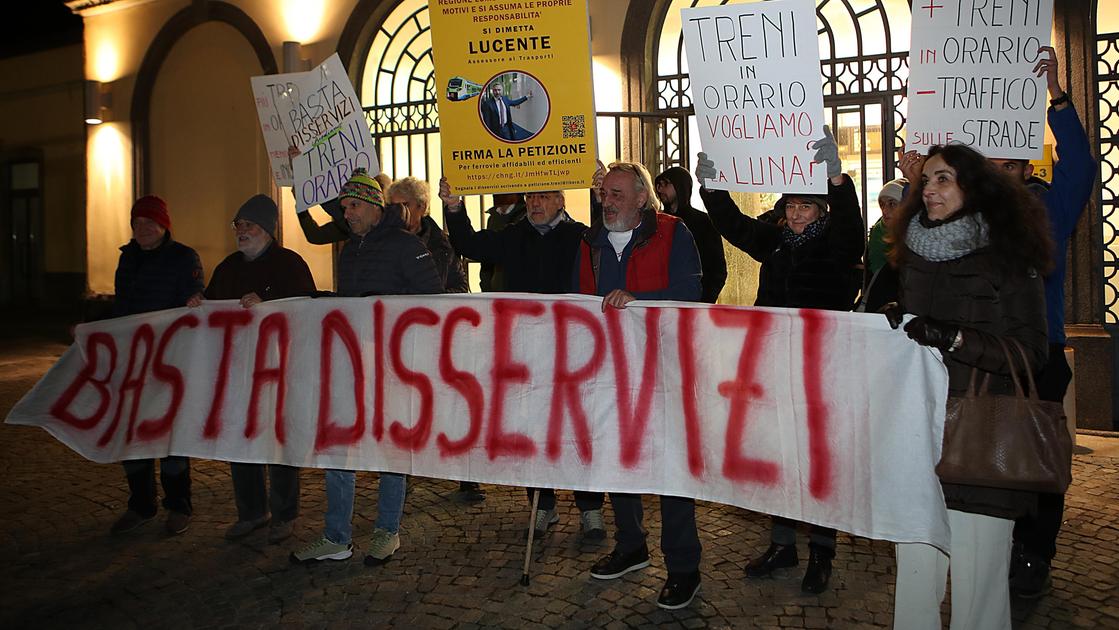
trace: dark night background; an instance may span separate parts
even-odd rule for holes
[[[61,0],[29,0],[21,2],[11,2],[7,4],[8,17],[0,20],[0,59],[72,44],[80,43],[82,39],[82,18],[72,13]]]

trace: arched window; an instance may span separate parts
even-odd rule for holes
[[[428,7],[425,0],[404,0],[398,4],[377,30],[371,43],[361,82],[360,95],[372,133],[375,137],[383,170],[395,178],[411,175],[421,179],[437,179],[440,172],[438,120]]]
[[[846,171],[853,177],[868,215],[868,225],[877,220],[879,214],[875,200],[883,182],[894,178],[895,151],[904,140],[905,82],[908,72],[910,13],[908,0],[817,0],[817,16],[824,83],[825,114],[836,134]],[[685,8],[728,4],[728,0],[672,0],[667,6],[655,44],[656,109],[666,114],[679,115],[680,110],[692,111],[687,63],[681,30],[680,11]],[[668,139],[667,155],[672,163],[687,166],[690,160],[686,147],[698,151],[698,135],[692,115],[686,128],[690,139],[677,135]]]
[[[1096,66],[1099,122],[1098,133],[1101,185],[1100,211],[1101,215],[1103,288],[1102,292],[1104,324],[1119,325],[1119,6],[1102,0],[1097,2]]]

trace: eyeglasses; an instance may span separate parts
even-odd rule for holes
[[[259,226],[251,221],[242,220],[231,222],[231,227],[235,232],[242,231],[250,231],[254,228]]]

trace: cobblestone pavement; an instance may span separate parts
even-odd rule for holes
[[[108,527],[125,508],[126,487],[120,466],[88,463],[39,429],[0,425],[0,627],[210,628],[393,627],[424,628],[538,627],[833,628],[888,627],[892,621],[893,545],[840,535],[832,587],[819,597],[799,593],[800,572],[781,579],[745,581],[741,567],[769,541],[767,517],[704,502],[696,509],[704,549],[702,591],[690,608],[673,612],[658,610],[654,601],[666,575],[657,550],[650,568],[605,583],[589,578],[589,568],[612,544],[580,542],[578,515],[569,493],[560,492],[561,521],[535,549],[531,585],[520,587],[527,508],[522,489],[489,486],[486,502],[468,507],[448,499],[456,483],[420,478],[412,479],[402,529],[402,547],[390,564],[372,569],[362,565],[360,547],[368,543],[376,505],[376,474],[359,473],[354,525],[358,553],[350,560],[306,567],[291,565],[287,557],[292,548],[319,536],[325,503],[322,473],[303,470],[302,514],[293,539],[279,545],[266,544],[264,528],[243,542],[226,542],[221,535],[235,517],[228,465],[210,461],[193,462],[195,516],[190,530],[170,538],[157,520],[125,538],[108,537]],[[1119,628],[1119,439],[1081,436],[1079,447],[1050,595],[1030,605],[1015,604],[1016,628]],[[0,346],[0,418],[65,348],[55,341],[7,339]],[[653,548],[660,534],[657,511],[647,499],[646,518]]]

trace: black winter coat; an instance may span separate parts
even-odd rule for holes
[[[755,306],[802,308],[846,311],[852,308],[860,283],[856,268],[860,264],[865,246],[865,232],[854,184],[848,176],[844,175],[844,182],[838,186],[828,183],[829,222],[823,231],[815,238],[794,249],[783,244],[783,226],[759,220],[742,214],[726,191],[701,189],[701,195],[716,229],[732,245],[742,250],[762,264]]]
[[[474,231],[465,210],[454,212],[444,211],[454,248],[469,258],[485,263],[489,263],[503,269],[503,291],[555,294],[570,292],[580,239],[587,226],[570,219],[561,222],[546,234],[542,234],[525,218],[498,232],[488,230]]]
[[[1009,366],[999,338],[1017,340],[1025,350],[1035,373],[1046,361],[1048,349],[1044,287],[1042,278],[1033,270],[1010,272],[1000,266],[988,247],[957,259],[940,262],[929,261],[907,250],[900,272],[900,297],[907,312],[958,325],[963,333],[963,343],[956,351],[943,354],[948,373],[950,394],[961,394],[967,391],[972,367],[980,368],[980,382],[984,372],[992,374],[990,391],[1002,393],[1013,392]],[[1036,507],[1036,493],[943,483],[948,508],[1003,518],[1013,518],[1034,511]]]
[[[420,239],[406,230],[402,218],[394,205],[385,208],[382,220],[364,236],[353,235],[345,244],[338,258],[337,267],[339,295],[350,297],[369,295],[436,294],[443,293],[443,284],[438,274],[431,254]]]
[[[162,243],[155,249],[144,251],[134,239],[120,248],[121,253],[115,275],[115,296],[112,314],[116,317],[180,307],[185,306],[188,298],[204,290],[202,266],[198,254],[191,248],[173,240],[168,232]]]

